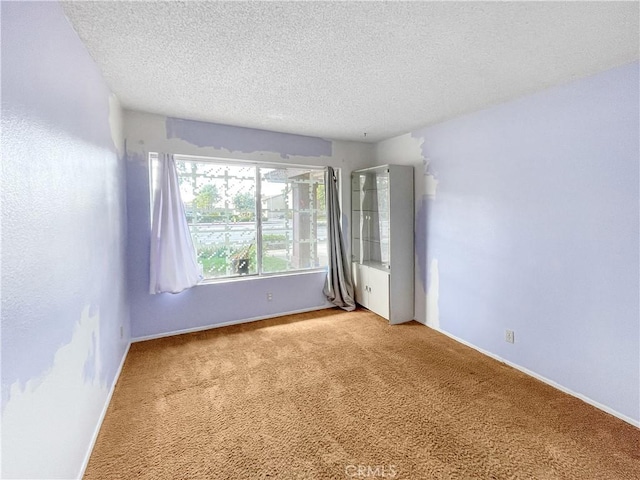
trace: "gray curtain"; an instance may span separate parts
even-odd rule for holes
[[[328,252],[328,271],[323,291],[326,296],[333,304],[350,312],[355,309],[354,290],[349,261],[345,249],[341,228],[339,203],[338,198],[337,179],[333,167],[327,167],[325,174],[325,192],[327,204]]]

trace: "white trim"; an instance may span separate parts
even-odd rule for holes
[[[323,166],[287,163],[285,163],[257,160],[251,160],[232,158],[210,156],[206,156],[183,154],[174,154],[174,158],[180,161],[186,161],[219,164],[227,164],[250,165],[265,168],[297,168],[321,171],[327,168]],[[153,154],[158,152],[149,152]]]
[[[582,394],[575,392],[568,388],[560,384],[526,368],[505,359],[491,352],[476,346],[441,329],[426,325],[428,327],[447,336],[452,339],[481,353],[539,380],[561,391],[579,399],[590,405],[595,407],[624,421],[636,427],[640,428],[640,420],[636,420],[621,413]]]
[[[241,319],[185,329],[172,331],[132,338],[130,343],[135,343],[172,336],[196,332],[234,325],[248,323],[256,321],[280,317],[283,316],[322,310],[335,307],[336,305],[328,304],[326,305],[320,306],[285,312],[278,313],[245,319]]]
[[[112,385],[106,399],[102,412],[96,425],[95,430],[89,445],[82,464],[78,478],[82,479],[83,478],[96,442],[103,422],[105,417],[121,373],[131,345],[131,340],[127,345],[127,346],[119,366],[113,380]]]
[[[203,280],[194,286],[195,287],[227,283],[268,279],[278,278],[290,276],[303,275],[309,274],[326,273],[328,270],[328,266],[323,267],[317,267],[301,270],[294,270],[282,272],[265,273],[229,276],[230,277],[208,278]]]

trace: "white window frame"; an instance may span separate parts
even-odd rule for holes
[[[329,265],[276,272],[263,272],[262,249],[263,251],[262,210],[260,168],[268,168],[283,169],[287,168],[312,170],[326,172],[326,167],[313,165],[257,161],[181,154],[174,154],[175,162],[183,161],[224,165],[251,166],[256,169],[256,189],[255,193],[256,221],[256,256],[259,260],[257,264],[257,272],[253,274],[224,276],[204,278],[199,284],[222,283],[273,277],[295,275],[327,271]],[[155,183],[156,169],[154,165],[158,157],[158,152],[149,152],[148,156],[150,203],[150,208],[153,209],[153,199]],[[340,169],[336,168],[336,175],[340,185]],[[329,248],[329,240],[327,231],[327,251]],[[325,193],[327,187],[325,183]]]

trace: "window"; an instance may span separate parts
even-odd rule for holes
[[[324,169],[320,167],[294,167],[196,158],[175,155],[181,194],[190,230],[205,279],[214,279],[253,275],[271,275],[327,267],[327,225],[324,178]],[[151,181],[155,182],[153,165],[158,154],[150,154],[151,166]]]

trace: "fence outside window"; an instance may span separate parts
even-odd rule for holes
[[[216,159],[204,159],[175,155],[181,195],[199,263],[206,279],[228,278],[249,275],[271,275],[327,267],[327,224],[324,177],[324,169],[320,167],[299,167],[223,161]],[[150,154],[150,166],[152,187],[155,181],[154,166],[158,154]]]

